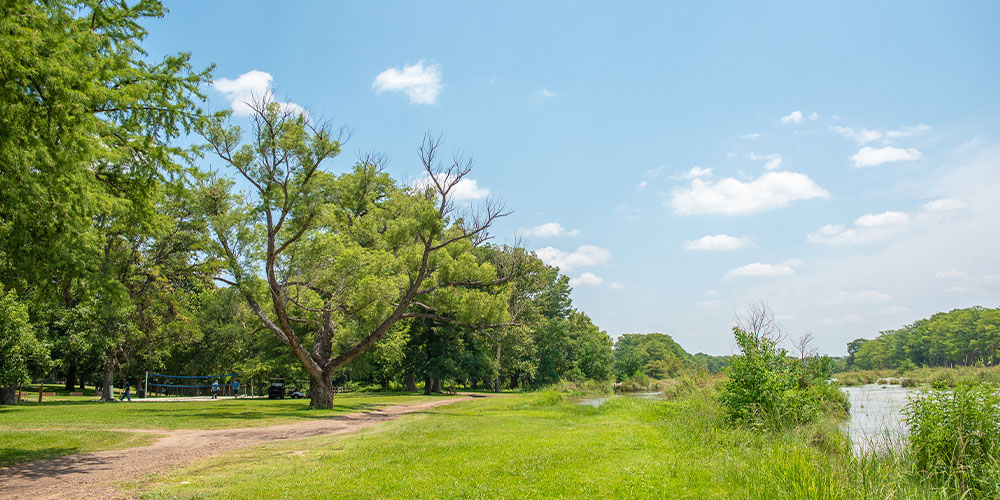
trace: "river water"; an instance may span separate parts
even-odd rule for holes
[[[856,454],[868,451],[882,451],[901,448],[907,434],[907,428],[902,412],[910,397],[915,393],[916,389],[904,388],[898,385],[887,385],[870,384],[866,385],[846,387],[842,389],[848,394],[851,404],[851,417],[847,424],[847,430]]]

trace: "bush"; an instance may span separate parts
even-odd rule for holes
[[[1000,494],[1000,423],[1000,398],[995,387],[985,385],[961,384],[953,391],[937,389],[926,392],[912,399],[903,412],[910,430],[908,441],[909,449],[918,470],[929,475],[934,484],[951,489],[964,498],[997,498]]]
[[[796,360],[789,359],[785,350],[777,348],[774,342],[764,337],[756,337],[734,326],[733,331],[741,354],[732,358],[726,372],[728,378],[724,383],[719,397],[727,420],[734,424],[743,425],[753,428],[779,428],[788,425],[811,421],[818,415],[819,405],[815,396],[800,387],[800,382],[803,378],[800,365]]]

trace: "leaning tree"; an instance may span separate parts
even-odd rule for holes
[[[380,341],[395,324],[408,318],[425,318],[479,328],[493,328],[510,322],[505,291],[496,288],[510,277],[514,263],[481,263],[472,250],[488,239],[488,228],[506,213],[501,204],[488,200],[481,208],[459,218],[455,197],[472,164],[459,158],[443,167],[438,160],[440,140],[427,136],[418,151],[425,177],[410,186],[400,186],[384,170],[384,158],[372,155],[360,159],[350,171],[338,175],[323,169],[325,162],[341,153],[341,142],[328,125],[316,125],[302,111],[285,107],[267,95],[249,101],[251,134],[245,143],[240,128],[229,124],[226,116],[215,117],[206,128],[207,150],[222,161],[245,189],[237,191],[235,181],[214,174],[203,186],[203,202],[214,233],[217,253],[227,262],[227,272],[216,279],[239,289],[258,319],[288,347],[310,375],[310,408],[332,408],[334,392],[332,378],[335,372]]]

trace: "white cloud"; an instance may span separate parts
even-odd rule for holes
[[[538,91],[535,94],[541,97],[548,98],[552,98],[557,96],[558,95],[554,92],[550,91],[546,89],[542,89]]]
[[[816,120],[819,118],[819,114],[815,112],[812,112],[808,117],[809,120]]]
[[[740,135],[739,138],[745,140],[754,140],[762,136],[761,135],[760,133],[753,132],[755,133],[751,133]]]
[[[376,93],[389,92],[403,92],[407,94],[410,104],[436,104],[438,95],[443,87],[441,71],[437,63],[425,66],[423,59],[415,64],[404,66],[402,70],[394,67],[388,69],[377,75],[372,85]]]
[[[625,285],[622,282],[618,281],[614,281],[616,282],[612,282],[609,284],[610,288],[617,290],[623,289]]]
[[[925,124],[918,124],[920,125],[903,127],[899,129],[886,131],[885,135],[889,139],[912,136],[918,133],[930,130],[932,127]]]
[[[891,296],[885,293],[873,290],[865,289],[866,290],[848,291],[842,291],[828,303],[837,305],[842,304],[869,304],[885,302],[891,299]]]
[[[753,246],[752,240],[748,237],[736,237],[724,234],[710,235],[694,240],[684,242],[682,246],[683,250],[733,250],[746,247]]]
[[[848,127],[834,126],[830,129],[839,133],[845,137],[856,141],[860,144],[865,144],[885,138],[887,142],[892,139],[907,137],[932,129],[929,125],[921,124],[920,125],[903,127],[895,130],[884,130],[861,128],[856,129]]]
[[[781,123],[799,123],[803,121],[803,114],[801,110],[796,110],[789,114],[780,118]]]
[[[752,152],[751,151],[750,156],[750,160],[767,160],[765,164],[765,170],[774,170],[781,167],[783,160],[781,155],[776,153],[767,155],[758,155]]]
[[[854,168],[860,168],[876,166],[889,162],[902,161],[913,161],[923,158],[922,153],[916,149],[905,149],[888,146],[877,148],[866,146],[850,157],[854,164]]]
[[[795,273],[794,269],[790,266],[759,263],[751,263],[733,269],[727,272],[724,277],[728,279],[747,277],[778,277],[791,275]]]
[[[467,201],[485,198],[492,192],[487,188],[480,187],[477,181],[468,177],[464,177],[453,187],[449,193],[450,199],[454,201]],[[429,175],[423,177],[412,182],[412,187],[416,189],[424,190],[434,185]],[[440,173],[436,175],[440,182],[445,182],[446,174]]]
[[[842,225],[827,225],[822,227],[818,231],[807,236],[809,242],[834,246],[858,244],[882,240],[907,229],[909,224],[909,215],[903,212],[888,211],[880,214],[868,214],[858,217],[854,222],[854,227],[848,228]]]
[[[817,198],[829,198],[830,194],[804,174],[792,172],[769,172],[754,180],[746,182],[733,178],[722,179],[714,183],[694,178],[689,188],[678,188],[673,191],[670,204],[676,214],[685,215],[713,214],[734,215],[749,215],[786,206],[793,201]]]
[[[590,272],[584,272],[578,277],[570,279],[569,284],[574,287],[583,285],[586,286],[594,286],[599,285],[604,282],[604,279]]]
[[[236,79],[220,78],[214,81],[212,85],[214,89],[222,93],[229,102],[234,114],[238,116],[249,116],[252,112],[251,108],[247,103],[263,98],[274,99],[271,95],[273,76],[267,72],[256,70],[252,70],[238,76]],[[306,110],[298,104],[290,102],[278,102],[283,111],[309,116]]]
[[[961,210],[968,208],[968,204],[959,200],[945,198],[941,198],[928,202],[923,205],[924,210],[930,213],[946,213]]]
[[[962,278],[966,276],[966,273],[954,270],[944,271],[938,272],[934,274],[934,278],[941,279],[958,278]]]
[[[551,247],[545,247],[535,251],[536,255],[546,264],[558,267],[563,271],[569,271],[576,268],[594,266],[610,260],[611,256],[610,252],[606,249],[591,245],[582,245],[573,252],[568,252]]]
[[[579,230],[575,229],[567,230],[559,222],[549,222],[530,228],[523,228],[518,231],[518,234],[525,236],[543,237],[576,236],[579,234]]]
[[[863,128],[855,129],[848,127],[834,126],[830,128],[849,139],[853,139],[862,145],[882,138],[883,132],[879,130],[867,129]]]
[[[681,174],[671,177],[674,179],[693,179],[710,176],[712,174],[713,168],[711,167],[702,167],[696,166],[685,172]]]
[[[648,186],[648,182],[644,180],[640,182],[637,187],[638,190],[641,190]]]

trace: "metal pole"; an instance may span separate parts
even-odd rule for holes
[[[148,385],[148,370],[147,372],[146,370],[145,375],[143,398],[149,397],[148,396],[148,390],[149,392]]]

